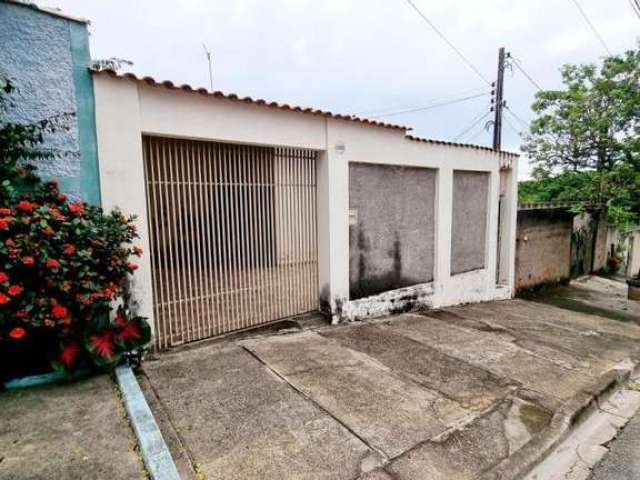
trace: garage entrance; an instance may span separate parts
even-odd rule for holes
[[[151,256],[156,342],[157,348],[164,348],[262,324],[318,309],[316,210],[316,153],[310,150],[252,146],[143,136]]]

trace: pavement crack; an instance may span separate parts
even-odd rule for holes
[[[279,378],[302,397],[308,401],[321,411],[331,418],[357,438],[372,451],[378,454],[382,458],[383,463],[387,463],[389,457],[384,451],[373,445],[367,440],[355,431],[354,429],[337,417],[330,411],[312,398],[312,397],[292,383],[283,375],[273,368],[266,362],[250,349],[243,345],[240,346],[243,349],[267,369],[274,375]]]

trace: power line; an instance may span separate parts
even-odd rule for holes
[[[482,133],[489,133],[485,126],[482,126],[477,132],[466,140],[466,143],[471,143],[477,139]]]
[[[636,0],[628,0],[631,7],[638,18],[640,18],[640,2],[639,2]]]
[[[522,137],[522,132],[517,129],[509,119],[508,117],[504,117],[505,122],[518,136]]]
[[[484,88],[476,88],[469,90],[459,92],[455,94],[446,95],[428,100],[425,101],[429,103],[436,102],[456,98],[458,97],[476,93],[486,93]],[[363,111],[355,112],[354,115],[363,115],[382,114],[397,111],[399,108],[379,108],[379,109]],[[405,108],[416,108],[414,107],[408,106]]]
[[[453,104],[488,95],[490,92],[484,92],[482,93],[468,96],[452,100],[446,102],[436,103],[420,107],[396,111],[388,113],[370,116],[369,118],[378,118],[397,115],[422,111],[445,106]]]
[[[488,110],[479,116],[475,117],[470,124],[466,127],[451,140],[454,141],[454,142],[458,140],[471,130],[489,115],[491,114],[491,110]]]
[[[432,29],[436,33],[463,61],[468,66],[486,83],[490,85],[491,83],[470,60],[450,41],[448,39],[433,23],[413,2],[412,0],[405,0]]]
[[[540,91],[542,91],[543,90],[541,86],[526,72],[522,66],[520,61],[514,57],[510,57],[513,59],[513,63],[524,76],[528,79],[530,83]]]
[[[585,21],[591,29],[594,34],[600,42],[609,55],[612,55],[612,53],[595,27],[588,17],[585,12],[580,5],[577,0],[571,0],[575,5],[579,11]]]
[[[530,125],[528,124],[530,123],[524,120],[516,114],[507,106],[505,106],[506,109],[509,113],[515,119],[524,126],[526,130],[528,130]]]

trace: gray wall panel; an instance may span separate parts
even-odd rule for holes
[[[485,172],[454,171],[453,178],[453,199],[451,265],[451,273],[456,274],[484,268],[485,266],[489,178],[489,174]]]
[[[427,282],[433,280],[434,250],[434,225],[435,171],[431,169],[357,163],[351,163],[349,169],[350,209],[357,210],[357,225],[350,225],[350,298],[356,299],[403,287]]]

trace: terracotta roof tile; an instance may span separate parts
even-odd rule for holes
[[[162,81],[158,81],[149,76],[139,77],[132,73],[118,73],[109,69],[94,70],[91,71],[95,74],[106,74],[118,78],[124,78],[145,83],[152,86],[161,86],[170,89],[203,94],[225,99],[241,101],[241,102],[265,106],[290,111],[313,114],[338,119],[361,122],[369,125],[402,130],[406,131],[411,129],[409,127],[358,117],[354,115],[337,114],[332,112],[306,107],[294,106],[287,104],[275,102],[269,102],[263,99],[255,99],[249,96],[241,97],[234,93],[226,93],[219,91],[210,91],[204,88],[195,88],[187,84],[178,85],[168,80]]]
[[[93,70],[92,74],[107,75],[117,78],[128,79],[138,82],[142,82],[152,86],[158,86],[174,90],[179,90],[232,100],[284,110],[311,114],[343,120],[357,122],[373,126],[409,131],[412,128],[401,125],[387,123],[354,115],[340,114],[313,108],[296,106],[267,101],[263,99],[255,99],[249,96],[241,97],[234,93],[226,93],[219,91],[210,91],[205,88],[195,88],[187,84],[178,85],[169,80],[159,81],[149,76],[139,77],[132,73],[118,73],[113,70],[107,69]],[[409,135],[404,137],[412,141],[449,146],[464,148],[469,148],[497,153],[507,156],[518,157],[515,153],[503,151],[496,152],[492,149],[484,146],[421,138]]]
[[[456,147],[465,148],[469,148],[486,151],[494,153],[501,155],[513,157],[519,157],[519,154],[503,150],[499,150],[497,151],[490,147],[485,146],[481,145],[461,143],[441,140],[423,138],[410,135],[406,135],[407,139],[412,141],[442,145]]]

